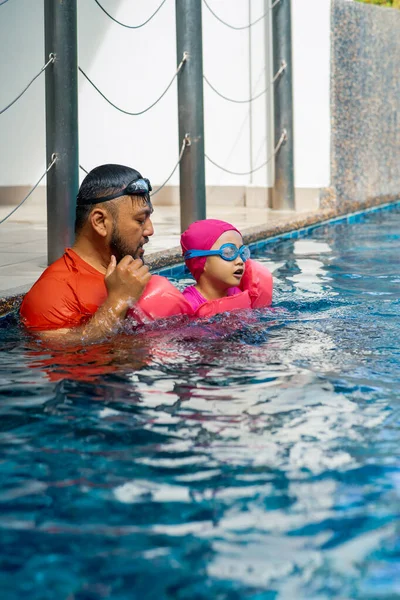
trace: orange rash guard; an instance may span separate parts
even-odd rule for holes
[[[94,314],[107,298],[107,292],[104,280],[104,275],[95,269],[81,258],[71,249],[66,249],[64,255],[47,268],[31,289],[25,296],[20,309],[22,321],[27,328],[37,331],[52,330],[63,328],[72,328],[83,324]]]

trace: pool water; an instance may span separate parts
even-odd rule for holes
[[[25,333],[13,319],[2,320],[0,337],[0,591],[3,600],[192,599],[288,599],[400,599],[400,300],[400,211],[378,213],[358,223],[319,227],[308,237],[271,243],[256,258],[270,267],[275,279],[274,308],[239,312],[193,323],[173,319],[102,344],[84,348],[48,348]]]

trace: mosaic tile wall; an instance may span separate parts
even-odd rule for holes
[[[374,198],[391,199],[400,196],[400,10],[363,4],[350,0],[332,0],[332,65],[331,69],[332,161],[332,183],[335,189],[338,203],[353,201],[363,202]]]

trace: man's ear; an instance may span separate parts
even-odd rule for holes
[[[112,221],[111,216],[105,208],[99,207],[95,207],[90,214],[89,220],[92,226],[96,233],[102,237],[106,237],[110,231],[112,227]]]

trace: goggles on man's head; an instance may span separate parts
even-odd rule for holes
[[[192,258],[214,256],[220,256],[223,260],[228,261],[234,261],[239,255],[244,263],[249,259],[251,254],[248,246],[242,245],[239,249],[234,243],[226,243],[221,246],[218,250],[189,250],[185,252],[184,257],[185,260],[188,260]]]
[[[79,201],[79,205],[94,204],[103,202],[127,195],[149,196],[149,194],[152,189],[150,182],[147,178],[140,178],[132,181],[122,190],[119,191],[114,194],[106,196],[102,196],[97,198],[91,198]]]

